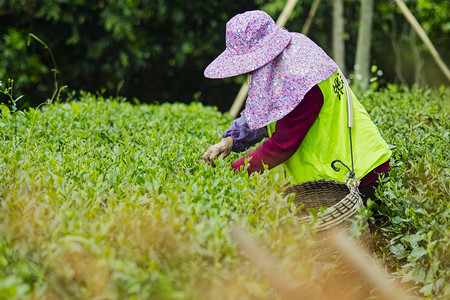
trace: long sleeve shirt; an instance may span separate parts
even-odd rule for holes
[[[242,152],[259,142],[263,139],[268,137],[268,132],[266,126],[256,130],[251,130],[245,119],[246,118],[242,115],[237,119],[235,119],[227,130],[223,133],[223,138],[230,136],[234,139],[232,151],[235,152]]]
[[[270,169],[288,160],[297,150],[300,146],[304,138],[317,118],[323,105],[324,101],[320,88],[316,85],[307,93],[302,101],[298,104],[296,108],[276,123],[274,133],[255,149],[246,155],[232,163],[232,167],[237,171],[241,170],[245,164],[245,158],[249,159],[249,165],[247,172],[251,173],[256,172],[262,172],[264,168],[263,164],[267,164]],[[222,137],[231,136],[234,141],[233,152],[241,152],[259,142],[264,138],[268,137],[267,126],[256,130],[251,130],[248,126],[243,115],[239,119],[235,120],[227,131],[226,130]],[[389,160],[373,170],[361,180],[360,188],[373,182],[378,178],[378,174],[386,172],[389,168]]]

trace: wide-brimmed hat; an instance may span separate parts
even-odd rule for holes
[[[291,36],[288,31],[277,26],[271,17],[266,12],[256,10],[246,12],[235,16],[226,23],[226,49],[205,69],[204,74],[206,78],[222,78],[231,77],[251,72],[265,65],[272,60],[284,50],[291,40]]]

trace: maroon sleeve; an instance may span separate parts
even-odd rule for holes
[[[379,179],[379,177],[389,171],[390,167],[390,163],[391,159],[387,159],[389,160],[385,162],[374,169],[365,176],[364,177],[360,179],[360,183],[359,188],[365,187]]]
[[[232,163],[232,167],[236,170],[240,170],[245,164],[245,159],[252,157],[249,163],[248,173],[259,172],[264,171],[263,163],[267,165],[270,169],[286,161],[296,152],[309,130],[316,120],[324,102],[323,96],[320,88],[316,85],[306,94],[302,101],[298,104],[296,108],[276,123],[275,130],[271,137],[267,139],[259,146],[248,154]]]

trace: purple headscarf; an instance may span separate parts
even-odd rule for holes
[[[292,38],[289,44],[280,55],[259,69],[253,71],[251,83],[245,109],[243,113],[250,128],[254,130],[265,126],[282,118],[294,109],[301,101],[307,92],[315,85],[329,78],[338,68],[334,61],[317,45],[304,35],[297,33],[291,33]]]
[[[332,59],[317,45],[304,35],[297,33],[291,33],[277,26],[269,15],[262,11],[250,11],[235,16],[227,22],[226,35],[226,48],[205,70],[204,75],[209,78],[224,78],[252,72],[252,80],[243,114],[250,128],[256,130],[282,118],[294,109],[301,101],[307,92],[315,85],[329,78],[339,68]]]

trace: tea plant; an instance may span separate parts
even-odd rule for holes
[[[449,127],[450,89],[443,87],[439,89],[398,88],[392,85],[387,89],[377,93],[370,92],[365,98],[365,104],[393,150],[391,177],[377,193],[382,202],[379,211],[379,253],[403,281],[415,283],[420,295],[437,299],[450,297],[450,224],[450,132]]]
[[[279,196],[286,182],[279,176],[267,173],[249,177],[244,173],[236,174],[229,166],[233,158],[218,161],[216,169],[202,162],[201,156],[208,145],[215,141],[230,120],[215,110],[196,104],[131,105],[125,102],[85,94],[77,101],[49,105],[36,110],[31,108],[22,114],[3,114],[1,118],[0,147],[0,299],[44,298],[161,299],[208,299],[217,293],[232,299],[246,295],[253,298],[276,297],[275,291],[237,250],[228,233],[231,222],[244,226],[281,257],[282,267],[293,272],[303,272],[312,262],[313,255],[305,256],[312,242],[307,234],[308,228],[295,217],[297,209],[290,200]]]
[[[12,111],[13,113],[17,111],[17,103],[23,96],[23,95],[16,97],[14,95],[14,91],[13,93],[14,87],[14,80],[12,79],[8,79],[6,85],[1,81],[0,82],[0,93],[2,94],[6,97],[7,101],[6,100],[7,103],[1,104],[0,109],[2,111]],[[10,105],[8,107],[6,104]]]
[[[316,252],[312,249],[314,229],[297,218],[298,209],[289,197],[280,196],[287,181],[277,172],[249,175],[234,172],[229,165],[238,155],[217,161],[215,168],[203,163],[201,156],[209,145],[216,142],[231,120],[213,108],[197,104],[132,105],[126,102],[83,93],[77,101],[57,103],[17,113],[2,108],[0,134],[0,299],[68,298],[135,299],[279,299],[276,289],[238,250],[229,233],[231,224],[236,223],[250,231],[279,261],[280,269],[298,278],[307,278],[308,291],[316,294],[327,288],[319,285],[333,272],[332,267],[315,263]],[[375,235],[377,256],[389,265],[395,276],[414,281],[415,294],[426,297],[444,298],[450,294],[447,284],[449,276],[449,215],[448,102],[450,90],[399,90],[393,86],[382,92],[371,92],[361,99],[393,149],[391,179],[378,191],[381,202],[375,221],[380,228]]]

